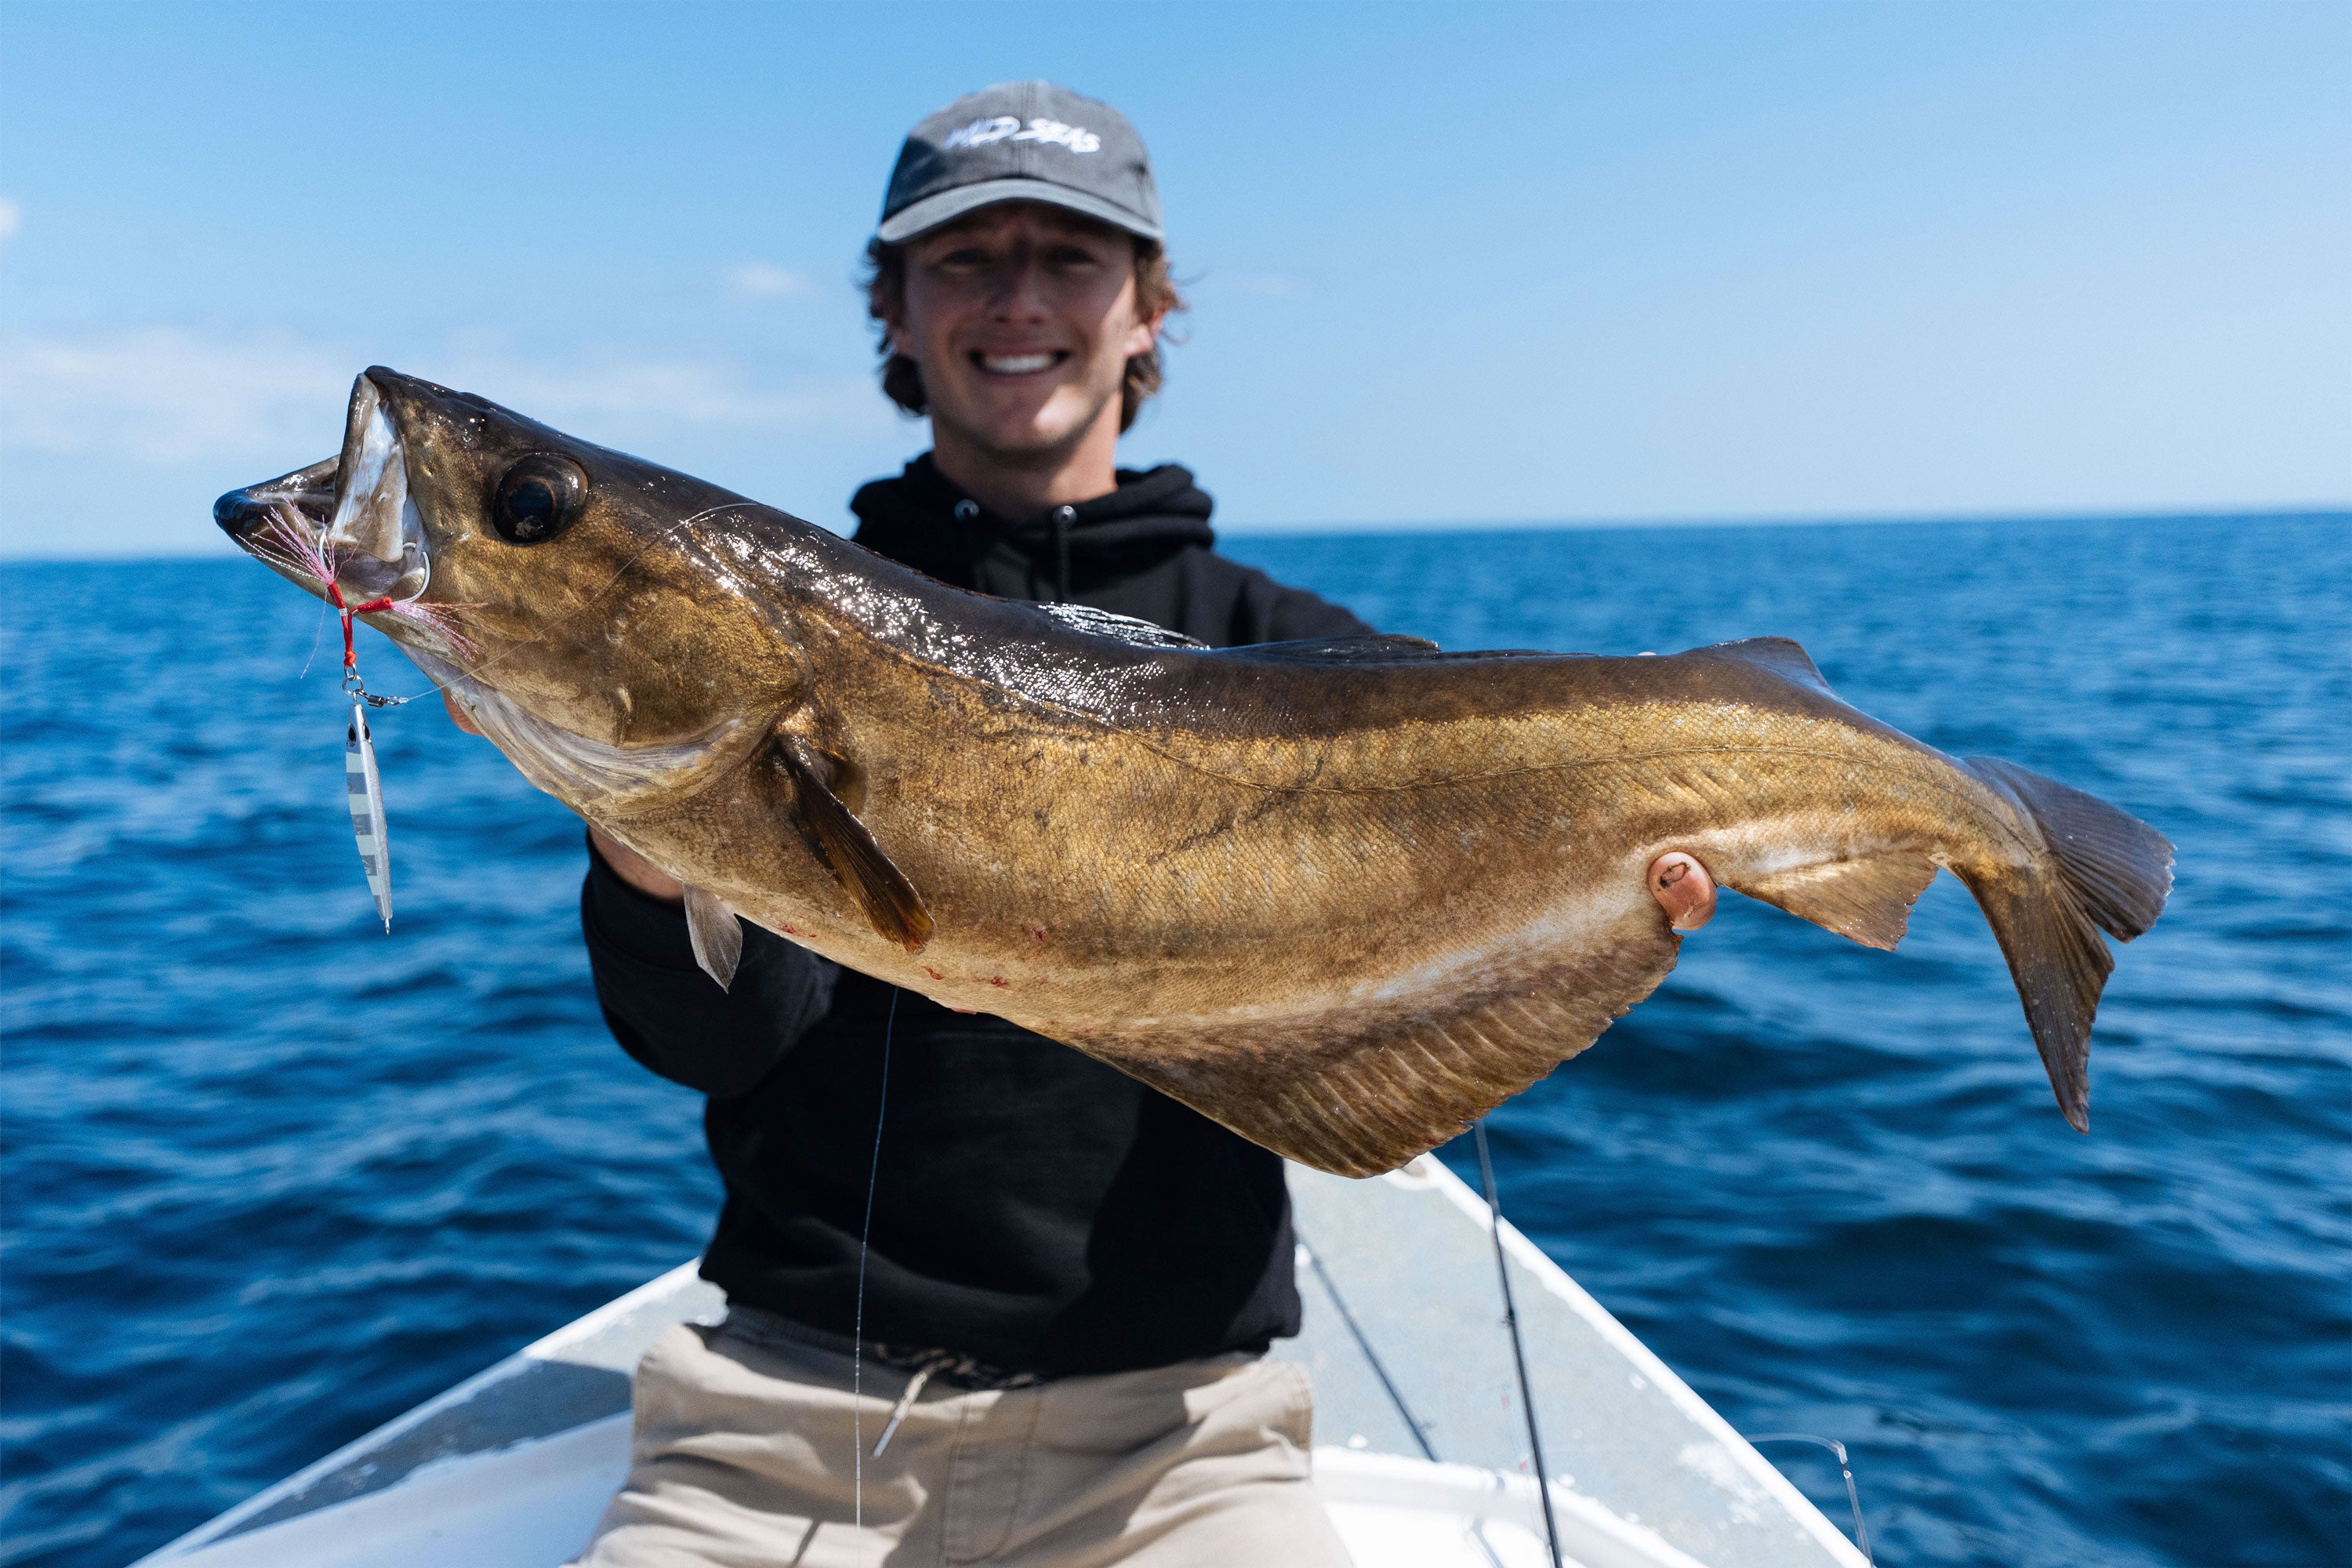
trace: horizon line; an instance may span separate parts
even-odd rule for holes
[[[1621,531],[1824,527],[1895,527],[2140,521],[2158,522],[2352,520],[2352,501],[2301,505],[2154,509],[2087,509],[2045,511],[2021,510],[1829,515],[1797,513],[1722,517],[1608,518],[1541,520],[1342,521],[1219,524],[1215,530],[1222,537],[1338,537],[1431,533]],[[244,558],[225,538],[215,548],[91,553],[23,552],[0,547],[0,566],[23,563],[89,564]]]
[[[1423,531],[1552,531],[1848,526],[1913,526],[2130,521],[2264,521],[2337,519],[2352,522],[2352,500],[2249,506],[2199,506],[2156,508],[2100,508],[1899,513],[1771,513],[1724,516],[1696,515],[1542,520],[1469,520],[1396,521],[1298,521],[1219,524],[1219,534],[1341,534]]]

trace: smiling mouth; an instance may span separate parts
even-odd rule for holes
[[[991,353],[975,350],[971,356],[971,363],[986,374],[1000,375],[1023,375],[1035,374],[1055,367],[1070,358],[1069,351],[1045,351],[1020,353]]]

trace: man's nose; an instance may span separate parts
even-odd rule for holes
[[[1043,269],[1034,257],[1024,256],[1015,258],[1003,269],[991,302],[992,310],[1001,317],[1011,319],[1041,316],[1047,312],[1047,303]]]

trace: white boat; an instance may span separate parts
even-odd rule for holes
[[[1387,1176],[1359,1183],[1292,1167],[1305,1331],[1274,1352],[1307,1367],[1317,1389],[1316,1482],[1360,1568],[1538,1568],[1550,1561],[1499,1288],[1487,1205],[1433,1156]],[[143,1558],[136,1568],[553,1568],[580,1549],[628,1468],[630,1373],[646,1345],[673,1323],[717,1321],[724,1301],[688,1263],[588,1314]],[[1507,1224],[1499,1227],[1538,1414],[1554,1518],[1569,1568],[1866,1568],[1866,1557],[1717,1413],[1537,1247]]]

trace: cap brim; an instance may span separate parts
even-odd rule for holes
[[[985,206],[1013,201],[1032,201],[1062,207],[1158,243],[1165,239],[1160,226],[1101,198],[1053,183],[1031,178],[1013,176],[961,186],[919,200],[885,219],[877,227],[877,237],[885,244],[899,244]]]

